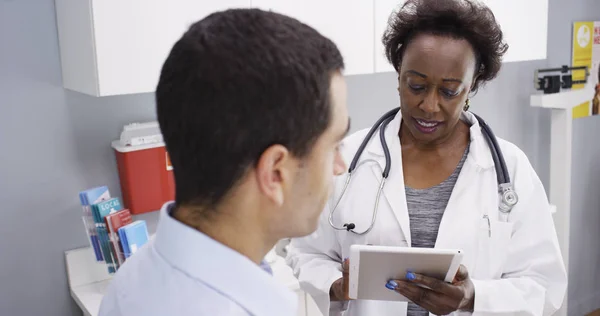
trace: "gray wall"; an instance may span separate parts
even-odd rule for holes
[[[94,98],[64,91],[61,87],[61,75],[53,0],[11,1],[0,0],[0,199],[2,206],[0,213],[0,315],[13,316],[47,315],[52,316],[81,315],[68,293],[63,251],[87,245],[86,235],[82,227],[78,194],[81,189],[107,183],[113,193],[119,193],[115,162],[109,146],[110,141],[118,138],[122,125],[134,121],[154,119],[153,95],[149,94],[110,98]]]
[[[596,162],[600,160],[600,144],[597,140],[600,133],[600,117],[589,117],[573,120],[573,136],[571,222],[569,277],[569,292],[568,315],[583,315],[600,308],[600,247],[597,242],[600,241],[600,195],[596,192],[600,186],[600,167]],[[549,16],[549,39],[548,62],[550,67],[570,63],[571,53],[572,22],[588,20],[595,21],[600,21],[600,0],[567,0],[551,1]],[[543,148],[549,148],[550,118],[547,112],[542,121]],[[546,151],[540,153],[540,165],[549,166],[549,156]]]
[[[120,128],[128,122],[154,120],[153,95],[149,94],[101,98],[94,98],[61,89],[61,78],[53,0],[24,1],[0,0],[0,174],[0,200],[2,204],[0,227],[0,315],[77,315],[77,308],[69,296],[66,280],[63,251],[88,245],[80,218],[80,209],[77,193],[82,189],[107,183],[115,196],[120,194],[114,158],[108,143],[118,137]],[[473,110],[487,118],[498,135],[514,142],[526,152],[546,185],[548,177],[549,116],[547,112],[528,107],[528,96],[532,93],[531,80],[533,69],[548,66],[546,61],[505,64],[499,78],[484,89],[473,100]],[[398,104],[394,74],[348,77],[350,107],[354,129],[368,127],[380,113]],[[568,63],[570,59],[570,23],[574,20],[600,18],[599,0],[550,0],[549,62],[553,65]],[[576,134],[587,131],[584,122],[591,126],[596,118],[582,120],[582,126],[576,125]],[[584,256],[580,268],[590,275],[592,268]],[[595,200],[579,208],[597,210],[600,203]],[[156,222],[156,214],[149,214],[143,217],[153,226]],[[592,156],[584,156],[590,159],[587,165],[594,166]],[[581,144],[581,149],[591,149]],[[598,262],[598,255],[591,257]]]
[[[600,186],[600,145],[597,140],[600,133],[600,117],[588,117],[575,120],[573,134],[573,154],[571,216],[570,262],[569,273],[570,282],[569,293],[569,315],[580,315],[600,308],[600,196],[599,192]]]

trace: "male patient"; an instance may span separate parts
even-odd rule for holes
[[[213,14],[196,23],[176,42],[164,64],[156,92],[158,121],[174,168],[176,199],[162,208],[155,238],[127,261],[114,277],[101,304],[100,316],[196,315],[234,315],[277,316],[296,315],[296,297],[259,266],[263,258],[281,238],[308,235],[316,229],[318,218],[329,194],[333,176],[342,173],[346,167],[337,149],[348,128],[345,82],[341,74],[343,59],[335,45],[313,29],[289,17],[255,9],[236,9]]]

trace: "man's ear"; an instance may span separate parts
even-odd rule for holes
[[[285,146],[279,145],[272,145],[263,152],[256,165],[256,176],[259,189],[266,197],[279,206],[283,205],[285,188],[291,181],[292,156]]]

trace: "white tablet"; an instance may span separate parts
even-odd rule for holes
[[[385,285],[390,279],[406,280],[406,273],[411,272],[425,275],[449,282],[452,282],[462,261],[462,251],[457,249],[418,248],[364,245],[352,245],[350,249],[349,264],[349,298],[354,299],[394,301],[410,301],[397,292],[387,289]]]

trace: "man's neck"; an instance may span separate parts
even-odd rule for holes
[[[213,214],[204,216],[200,215],[204,210],[188,208],[183,207],[175,210],[172,215],[175,219],[186,225],[191,227],[210,237],[216,241],[238,252],[258,264],[262,261],[264,257],[272,248],[275,244],[277,240],[266,235],[264,230],[255,218],[247,220],[240,218],[240,215],[235,212],[231,212],[224,210],[207,210]]]

